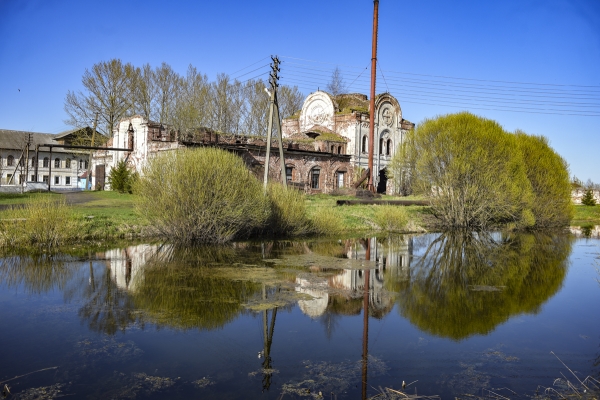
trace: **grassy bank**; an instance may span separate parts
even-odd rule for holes
[[[600,205],[591,206],[575,205],[575,214],[573,219],[571,222],[571,226],[579,226],[600,225]]]
[[[8,231],[22,220],[18,211],[30,203],[47,197],[57,202],[64,202],[71,215],[71,220],[68,229],[69,242],[113,240],[127,238],[152,238],[156,234],[143,216],[138,213],[135,206],[137,199],[135,195],[104,191],[69,194],[47,193],[25,194],[0,194],[0,220],[3,230]],[[337,206],[336,200],[350,200],[356,198],[349,196],[314,195],[306,197],[307,213],[311,219],[322,220],[324,224],[332,226],[333,233],[356,234],[380,232],[384,229],[395,231],[421,231],[431,226],[432,216],[427,212],[428,208],[421,206],[395,207],[386,209],[382,206],[369,205]],[[600,206],[575,206],[575,217],[570,225],[579,226],[600,225]],[[397,209],[402,209],[397,225],[392,224],[383,225],[393,218],[382,218],[382,214],[389,215]],[[383,199],[395,199],[391,196],[383,196]]]

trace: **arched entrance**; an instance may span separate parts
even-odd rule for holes
[[[386,168],[379,170],[379,181],[377,187],[377,193],[385,194],[386,193],[387,181],[388,180],[386,172]]]

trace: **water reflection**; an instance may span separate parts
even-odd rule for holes
[[[75,271],[72,265],[67,264],[73,260],[65,256],[40,254],[42,255],[24,255],[4,257],[0,261],[0,281],[9,287],[23,286],[27,293],[34,294],[44,293],[54,289],[62,290]]]
[[[572,240],[566,235],[549,236],[541,234],[523,234],[497,235],[463,232],[443,234],[432,240],[425,252],[412,266],[409,280],[400,288],[397,301],[400,313],[421,329],[433,334],[459,340],[475,334],[486,334],[513,315],[524,313],[537,313],[543,303],[558,291],[567,272],[567,258],[570,253]]]

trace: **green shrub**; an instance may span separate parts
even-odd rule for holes
[[[409,134],[402,151],[397,152],[398,156],[403,158],[399,164],[409,166],[410,186],[415,192],[429,198],[432,213],[436,216],[443,227],[450,228],[465,227],[483,229],[498,223],[520,223],[523,210],[529,208],[532,197],[531,187],[527,177],[521,154],[517,151],[514,135],[508,134],[496,122],[479,117],[469,113],[461,113],[447,115],[425,121]]]
[[[117,163],[115,167],[110,170],[108,178],[108,182],[111,186],[111,190],[116,191],[120,193],[132,193],[134,184],[137,179],[137,174],[129,169],[125,160],[122,160]]]
[[[552,227],[567,226],[574,214],[571,196],[571,185],[567,163],[550,147],[546,138],[542,136],[528,135],[518,130],[515,134],[518,147],[522,155],[523,161],[526,167],[526,173],[533,192],[533,200],[531,204],[531,210],[536,227],[545,228]]]
[[[312,232],[311,224],[307,214],[304,193],[294,189],[286,188],[282,185],[278,183],[271,183],[268,187],[267,194],[270,205],[270,216],[267,231],[272,234],[277,234],[287,236],[296,236],[305,235]]]
[[[375,207],[374,217],[374,221],[380,229],[386,232],[399,232],[406,231],[409,220],[408,214],[403,206],[384,205]]]
[[[263,192],[262,186],[246,167],[240,157],[220,149],[210,148],[180,150],[166,153],[149,160],[137,187],[139,198],[138,208],[164,237],[178,243],[204,242],[209,243],[222,243],[238,238],[247,237],[253,232],[264,227],[269,216],[269,203]]]
[[[587,206],[595,206],[596,204],[595,197],[594,199],[593,191],[590,189],[588,189],[585,193],[581,200],[581,204]]]
[[[58,200],[54,197],[49,195],[36,198],[31,200],[22,208],[14,209],[4,220],[0,221],[0,245],[5,247],[12,246],[34,246],[50,248],[59,246],[67,242],[72,236],[72,230],[76,229],[76,224],[71,212],[64,199]]]

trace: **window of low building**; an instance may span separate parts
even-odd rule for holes
[[[14,157],[11,155],[10,154],[7,158],[7,166],[13,166],[14,164]]]
[[[46,156],[43,160],[43,168],[48,168],[49,166],[49,158],[47,157]]]
[[[71,159],[69,158],[67,158],[65,164],[65,168],[71,168]]]
[[[49,181],[49,176],[47,175],[43,175],[43,179],[41,180],[45,183],[48,183]]]
[[[31,179],[29,179],[33,182],[37,181],[36,180],[36,179],[35,175],[31,175]]]
[[[344,171],[337,171],[336,174],[336,186],[339,188],[344,188],[345,186],[345,180],[346,172]]]
[[[289,182],[293,181],[293,167],[289,166],[286,166],[286,181]]]
[[[384,140],[383,138],[380,138],[379,145],[379,154],[383,154]]]
[[[392,144],[392,140],[390,139],[388,139],[386,145],[386,155],[389,156],[391,155]]]
[[[36,166],[36,158],[34,157],[32,157],[31,162],[31,166],[34,167]]]
[[[71,185],[71,178],[72,177],[69,176],[65,177],[65,185]]]
[[[54,167],[56,168],[60,168],[61,163],[59,158],[56,158],[54,161]]]
[[[361,150],[363,153],[367,152],[367,137],[365,134],[362,139],[362,145]]]
[[[60,183],[60,176],[55,176],[54,179],[54,183],[55,185],[59,185]]]
[[[319,189],[320,187],[320,169],[318,168],[313,168],[311,171],[311,188],[314,189]]]

